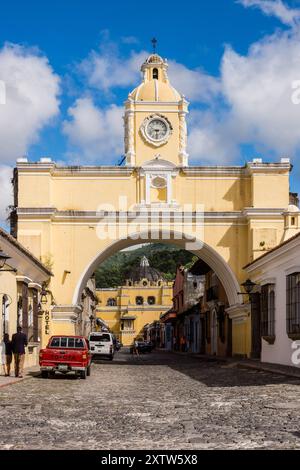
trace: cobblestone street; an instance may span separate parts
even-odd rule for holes
[[[269,373],[236,368],[224,363],[206,362],[199,359],[164,353],[154,353],[136,358],[125,352],[117,353],[113,362],[103,361],[92,366],[92,375],[86,380],[76,379],[72,376],[57,376],[51,379],[34,378],[0,389],[0,424],[1,428],[0,449],[234,449],[239,448],[300,449],[300,380]]]

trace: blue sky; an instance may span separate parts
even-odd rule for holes
[[[300,116],[300,106],[291,103],[292,82],[300,79],[300,2],[275,0],[205,0],[180,2],[167,0],[162,2],[69,0],[57,1],[17,0],[1,4],[0,55],[0,80],[6,83],[6,104],[0,106],[0,184],[4,182],[17,157],[26,154],[33,161],[44,155],[50,155],[58,162],[74,163],[109,164],[117,162],[122,153],[122,131],[121,122],[122,104],[128,93],[139,81],[138,69],[150,48],[150,39],[155,35],[158,40],[158,52],[170,61],[169,74],[172,82],[192,102],[189,122],[191,164],[243,164],[248,159],[259,156],[268,161],[278,161],[281,156],[291,156],[295,165],[292,177],[292,190],[298,191],[300,142],[297,120]]]

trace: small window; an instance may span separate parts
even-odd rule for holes
[[[75,338],[75,348],[84,348],[84,346],[83,339],[79,338]]]
[[[295,224],[295,217],[291,217],[291,225],[294,226]]]
[[[143,305],[144,301],[143,297],[141,296],[137,296],[136,299],[136,305]]]
[[[149,296],[148,299],[148,304],[150,305],[154,305],[155,303],[155,297],[153,296]]]
[[[143,281],[143,286],[147,286],[148,284],[148,282],[147,281]]]
[[[153,70],[153,79],[158,79],[158,70],[159,69],[155,68]]]
[[[109,342],[110,340],[110,334],[106,333],[102,333],[104,334],[92,335],[91,333],[90,337],[90,341],[93,342]]]
[[[56,338],[58,337],[54,338],[53,338],[51,342],[51,345],[49,346],[54,347],[59,347],[60,345],[60,338]]]
[[[300,273],[297,272],[287,276],[286,281],[286,313],[287,333],[290,338],[294,340],[300,339]]]
[[[107,301],[107,306],[116,306],[117,304],[116,299],[112,298],[109,298]]]

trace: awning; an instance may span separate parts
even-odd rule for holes
[[[133,315],[128,316],[130,315],[126,316],[123,316],[119,319],[124,320],[135,320],[137,317]]]

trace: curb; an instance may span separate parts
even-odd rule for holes
[[[16,378],[6,383],[0,384],[0,389],[5,387],[19,383],[20,383],[26,380],[34,378],[33,377],[33,375],[27,375],[22,378]],[[31,372],[36,372],[38,375],[38,371],[33,371]]]
[[[243,363],[240,362],[236,363],[236,366],[240,368],[250,369],[259,371],[271,373],[286,376],[296,378],[300,380],[300,371],[286,371],[281,369],[265,366],[247,363]]]
[[[295,378],[300,380],[300,369],[293,370],[293,368],[284,370],[280,367],[290,367],[288,366],[282,366],[274,364],[274,367],[266,365],[268,364],[258,362],[256,363],[247,362],[247,361],[244,362],[238,359],[215,356],[208,356],[200,354],[194,353],[185,353],[177,351],[172,351],[172,353],[178,355],[191,357],[196,359],[200,359],[204,361],[211,362],[222,362],[227,364],[233,368],[235,367],[254,370],[291,377]]]

